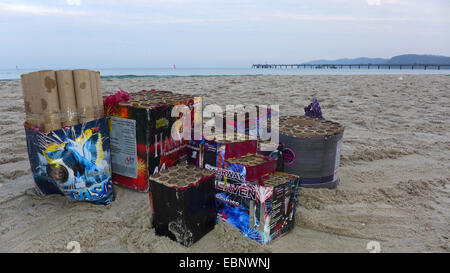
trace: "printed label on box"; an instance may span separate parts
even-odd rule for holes
[[[111,117],[111,131],[110,135],[111,149],[111,153],[112,171],[117,174],[133,178],[137,178],[137,161],[136,138],[136,120],[113,117]]]

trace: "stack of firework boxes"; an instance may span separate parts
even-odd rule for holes
[[[298,177],[279,172],[279,160],[258,153],[258,140],[249,137],[248,130],[246,135],[241,136],[236,133],[231,141],[222,134],[203,136],[202,123],[201,98],[164,91],[143,91],[132,95],[134,99],[106,108],[105,112],[110,116],[113,182],[141,191],[149,191],[150,201],[153,212],[152,224],[157,234],[166,236],[186,246],[190,246],[215,227],[217,216],[239,229],[245,236],[265,244],[292,229],[294,225],[298,186]],[[180,106],[188,111],[175,110]],[[180,138],[176,137],[179,132]]]
[[[207,136],[201,141],[190,141],[188,147],[188,163],[203,168],[213,170],[215,174],[216,200],[217,216],[225,222],[235,227],[244,235],[260,243],[266,244],[289,231],[295,226],[295,213],[297,202],[299,180],[298,176],[288,174],[281,172],[279,163],[283,157],[272,157],[262,154],[258,149],[258,140],[249,135],[249,130],[245,130],[245,135],[240,135],[236,130],[234,136],[227,138],[224,132]]]

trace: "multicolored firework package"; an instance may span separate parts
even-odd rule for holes
[[[109,131],[107,117],[67,127],[47,133],[39,132],[31,129],[25,124],[27,144],[31,168],[37,188],[42,195],[55,194],[61,194],[74,201],[84,201],[106,205],[115,199],[111,177]]]
[[[256,182],[243,182],[228,176],[226,180],[224,175],[221,180],[216,178],[216,204],[218,216],[227,223],[237,228],[242,234],[251,239],[263,244],[267,244],[278,237],[293,229],[295,225],[295,214],[297,202],[298,188],[299,180],[297,176],[277,172],[264,177],[264,183]]]
[[[201,110],[202,98],[191,95],[178,94],[167,91],[149,91],[143,90],[136,93],[130,93],[131,99],[114,103],[105,103],[105,113],[111,117],[111,144],[113,179],[115,183],[140,191],[146,192],[150,189],[148,179],[150,175],[156,174],[186,159],[187,141],[184,130],[191,132],[190,139],[195,139],[196,132],[201,136],[202,115]],[[185,108],[188,112],[173,116],[177,108]],[[173,132],[179,139],[172,137]],[[190,117],[190,123],[186,122]],[[191,125],[187,129],[186,124]]]

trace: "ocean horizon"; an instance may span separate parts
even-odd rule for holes
[[[264,69],[237,67],[225,67],[213,68],[215,67],[193,68],[184,67],[176,68],[100,68],[85,67],[88,69],[100,71],[102,78],[133,78],[184,77],[230,76],[250,76],[273,75],[381,75],[385,74],[389,75],[402,74],[450,74],[450,70],[446,69],[437,70],[428,68],[427,70],[421,69],[402,69],[394,68],[388,69],[372,67],[371,69],[363,68],[359,69],[337,68],[332,69],[300,68],[290,68]],[[41,68],[23,69],[19,68],[17,69],[0,69],[0,80],[20,80],[20,75],[35,71],[49,69],[57,70],[60,69],[76,69],[74,68]]]

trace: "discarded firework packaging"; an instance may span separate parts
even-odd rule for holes
[[[108,104],[108,97],[105,101],[105,113],[111,117],[111,137],[113,182],[144,192],[149,191],[148,177],[174,165],[178,162],[185,159],[187,145],[183,135],[185,121],[190,113],[191,123],[191,137],[195,138],[194,133],[200,128],[199,134],[201,135],[202,114],[199,106],[202,102],[201,97],[195,97],[191,95],[178,94],[167,91],[142,91],[130,94],[131,99]],[[176,111],[178,106],[186,107],[187,113],[183,112],[174,117],[172,112]],[[172,130],[178,138],[172,138]],[[120,97],[127,97],[122,94]]]
[[[187,146],[187,164],[195,166],[201,168],[203,168],[203,146],[205,141],[203,139],[201,140],[189,140]]]
[[[110,144],[108,122],[108,118],[102,118],[72,126],[67,126],[63,128],[46,133],[38,131],[29,124],[25,122],[25,129],[29,159],[33,175],[38,192],[43,195],[54,194],[61,194],[74,201],[84,201],[106,205],[113,201],[115,197],[111,178],[110,155]]]
[[[312,103],[306,107],[304,107],[305,115],[306,116],[311,117],[315,117],[323,119],[322,112],[319,103],[317,99],[314,99]]]
[[[220,123],[222,126],[223,133],[227,133],[227,126],[233,127],[234,132],[245,134],[249,139],[256,138],[261,138],[260,129],[262,126],[266,126],[269,131],[271,130],[271,121],[278,117],[278,111],[275,109],[269,108],[265,106],[253,105],[255,106],[237,106],[232,109],[233,112],[230,117],[225,110],[223,113],[216,113],[215,118],[215,123],[217,127]],[[256,112],[254,116],[249,113],[252,109]]]
[[[100,76],[100,72],[83,69],[77,70],[44,70],[27,73],[21,75],[21,80],[24,98],[25,114],[27,123],[34,128],[38,128],[42,132],[48,132],[57,130],[65,126],[71,126],[90,121],[104,117],[103,112],[98,110],[104,107],[98,100],[101,95]]]
[[[338,123],[318,118],[302,116],[289,116],[280,118],[280,141],[284,146],[283,155],[285,172],[297,175],[300,177],[302,187],[326,188],[335,189],[339,183],[338,171],[342,144],[342,139],[344,131],[344,127]]]
[[[285,234],[295,227],[295,215],[298,198],[298,192],[299,178],[296,176],[280,172],[276,172],[266,176],[262,181],[248,182],[243,183],[232,179],[225,181],[222,179],[216,179],[216,196],[217,216],[227,223],[234,226],[243,234],[247,237],[263,244],[267,244],[273,240]]]
[[[250,153],[252,154],[257,152],[258,143],[256,139],[249,139],[245,140],[245,136],[241,134],[234,134],[233,139],[228,139],[222,134],[217,134],[204,136],[201,141],[198,140],[190,141],[188,145],[188,164],[194,164],[199,167],[204,168],[223,168],[225,161],[230,158],[239,157]]]
[[[235,176],[233,177],[238,177],[239,180],[243,182],[248,181],[256,181],[269,174],[273,173],[277,171],[278,163],[277,159],[266,156],[259,154],[247,154],[247,155],[239,157],[226,160],[223,168],[218,167],[218,172],[223,171],[226,177]]]
[[[284,170],[283,149],[284,151],[283,144],[281,143],[274,143],[270,141],[258,141],[258,154],[260,154],[273,158],[277,160],[277,169],[278,171],[282,171]]]
[[[207,170],[184,164],[179,164],[150,177],[150,201],[153,213],[152,224],[157,235],[166,236],[186,246],[190,246],[197,241],[214,228],[216,221],[215,192],[214,183],[214,176],[213,172]]]

